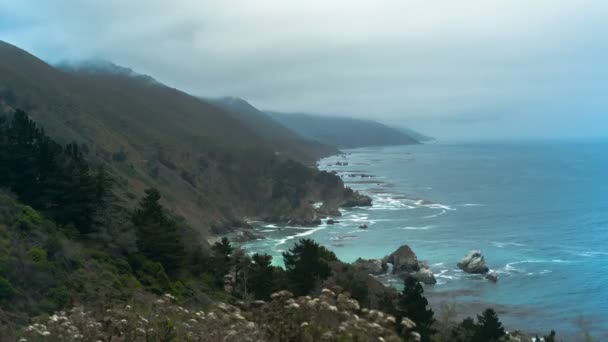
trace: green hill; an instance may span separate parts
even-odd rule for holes
[[[303,138],[299,134],[283,125],[266,113],[259,110],[243,99],[232,97],[225,97],[218,99],[210,99],[208,101],[229,112],[244,124],[252,129],[258,136],[263,137],[268,140],[275,150],[280,153],[287,154],[295,158],[308,164],[312,164],[321,157],[327,156],[338,153],[338,149],[327,144],[323,144],[316,141]]]
[[[251,120],[241,120],[222,108],[121,67],[73,67],[55,68],[28,53],[9,44],[0,42],[0,110],[9,113],[22,108],[54,139],[61,143],[76,142],[91,162],[105,165],[118,182],[118,196],[133,205],[147,187],[157,187],[163,194],[164,204],[177,215],[184,217],[189,224],[199,229],[204,239],[210,237],[209,230],[238,222],[243,218],[289,220],[292,212],[308,205],[309,200],[319,201],[321,196],[342,196],[343,185],[340,180],[327,182],[327,178],[315,169],[307,167],[297,161],[310,163],[312,159],[335,150],[310,142],[300,145],[296,142],[304,140],[283,129],[271,130],[278,135],[259,134],[259,127],[252,124]],[[329,191],[319,191],[324,187],[330,187]]]

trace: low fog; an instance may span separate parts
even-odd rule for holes
[[[16,45],[50,62],[102,58],[150,75],[167,84],[199,96],[215,97],[227,95],[242,97],[261,109],[318,113],[374,119],[388,124],[408,126],[440,139],[538,138],[591,137],[605,135],[608,130],[608,63],[608,20],[608,1],[509,0],[431,1],[282,1],[278,0],[242,1],[153,0],[143,1],[85,1],[67,0],[45,1],[4,1],[0,2],[0,39]]]

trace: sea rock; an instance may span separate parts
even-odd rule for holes
[[[368,229],[368,225],[367,224],[363,224],[359,226],[359,229]]]
[[[433,273],[430,269],[426,268],[422,268],[424,269],[421,269],[417,272],[412,274],[413,277],[420,282],[424,283],[425,284],[433,285],[437,283],[437,281]]]
[[[342,202],[340,203],[340,207],[350,207],[371,206],[372,204],[372,199],[368,196],[359,193],[350,188],[346,188],[344,191],[343,198]]]
[[[498,280],[498,276],[496,272],[491,272],[487,274],[485,278],[492,282],[496,283]]]
[[[336,216],[341,216],[342,214],[339,209],[337,204],[331,204],[327,202],[324,202],[320,207],[316,209],[316,213],[321,217]]]
[[[478,274],[483,274],[488,273],[489,269],[486,264],[483,256],[480,250],[472,250],[456,264],[457,266],[465,272],[469,273]]]
[[[316,212],[312,206],[308,204],[301,207],[292,212],[288,221],[287,224],[293,226],[317,226],[322,223]]]
[[[325,222],[329,225],[331,225],[341,222],[336,220],[330,219],[329,219]]]
[[[366,259],[358,258],[352,265],[357,268],[364,270],[369,274],[376,275],[380,275],[386,273],[387,267],[381,260],[375,259]]]
[[[408,273],[416,272],[420,270],[418,260],[416,255],[408,245],[403,245],[394,252],[388,256],[383,259],[383,264],[389,263],[393,265],[393,274]]]

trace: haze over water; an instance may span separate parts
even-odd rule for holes
[[[336,170],[348,185],[373,197],[374,207],[345,210],[337,225],[312,228],[293,228],[268,225],[259,228],[268,238],[248,243],[244,247],[251,252],[265,252],[274,256],[276,263],[281,261],[280,253],[290,247],[300,237],[311,238],[334,251],[341,260],[351,262],[358,258],[380,258],[404,244],[409,244],[421,260],[427,260],[438,281],[437,285],[424,287],[432,303],[446,301],[464,304],[479,311],[490,304],[498,309],[501,318],[507,327],[521,328],[540,333],[556,328],[561,336],[576,334],[580,330],[576,322],[582,315],[596,338],[608,338],[608,292],[605,285],[608,280],[608,182],[608,141],[581,141],[497,143],[443,143],[348,150],[346,155],[327,158],[320,162],[321,169]],[[496,271],[500,278],[496,285],[478,276],[464,274],[454,265],[469,249],[481,249],[491,269]],[[399,285],[400,281],[383,277],[384,282]],[[364,223],[370,227],[366,230],[357,228]],[[349,163],[343,166],[335,165],[337,161]],[[372,175],[363,179],[360,174]]]

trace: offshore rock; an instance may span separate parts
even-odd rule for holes
[[[483,274],[488,273],[489,269],[486,264],[483,256],[480,250],[471,250],[456,265],[465,272],[469,273],[478,274]]]

